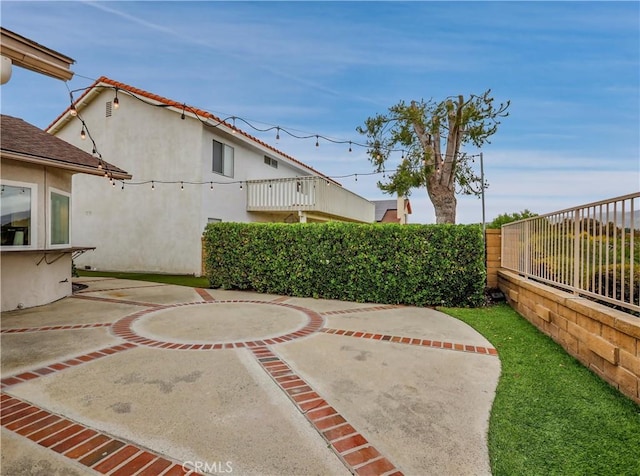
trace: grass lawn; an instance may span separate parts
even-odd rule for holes
[[[95,271],[77,270],[79,276],[94,277],[111,277],[121,279],[125,279],[154,282],[179,285],[192,287],[205,288],[209,288],[209,280],[205,277],[197,277],[189,275],[171,275],[159,274],[137,273],[103,272]]]
[[[506,304],[486,308],[470,309],[444,308],[440,310],[469,324],[486,337],[498,350],[502,366],[502,372],[491,413],[489,429],[489,450],[492,472],[497,475],[640,475],[640,407],[584,367],[547,336],[543,334]]]

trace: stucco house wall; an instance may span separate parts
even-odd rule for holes
[[[35,208],[36,223],[33,231],[31,247],[17,251],[2,250],[0,292],[2,296],[2,311],[31,307],[54,301],[71,294],[71,255],[67,253],[57,253],[53,250],[45,256],[42,250],[48,247],[50,219],[46,211],[50,206],[49,195],[52,188],[71,193],[71,174],[66,172],[47,167],[2,159],[2,183],[18,186],[23,185],[33,187],[32,204]]]
[[[247,211],[247,186],[239,184],[248,180],[307,176],[313,173],[273,150],[225,127],[208,127],[188,112],[181,119],[181,111],[150,106],[120,91],[118,109],[113,108],[114,89],[105,89],[77,106],[102,156],[107,160],[114,160],[132,175],[132,184],[118,182],[115,188],[106,178],[76,175],[73,179],[74,198],[72,207],[73,231],[76,244],[96,246],[96,250],[76,259],[76,267],[81,268],[129,272],[150,272],[200,275],[201,269],[201,236],[208,221],[282,221],[285,217]],[[49,127],[56,136],[88,152],[92,152],[92,141],[80,138],[81,122],[72,118]],[[213,140],[234,147],[234,169],[231,177],[213,172]],[[149,180],[166,181],[184,181],[182,189],[180,183],[133,184]],[[278,167],[274,168],[264,162],[265,155],[278,160]],[[196,185],[187,182],[205,183]]]
[[[73,204],[72,175],[80,172],[99,173],[97,159],[27,123],[22,119],[1,115],[2,141],[0,145],[0,178],[2,201],[2,238],[0,268],[1,277],[0,282],[1,310],[6,311],[48,304],[72,293],[71,275],[72,253],[80,251],[73,246],[74,240],[71,220],[66,206],[59,207],[56,214],[58,226],[58,239],[53,239],[52,224],[57,221],[53,218],[52,193],[68,198],[69,207]],[[127,178],[126,172],[111,165],[116,177]]]

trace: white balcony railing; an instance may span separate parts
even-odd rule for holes
[[[348,221],[371,223],[375,221],[375,207],[373,203],[342,187],[319,177],[306,177],[247,181],[247,211],[260,212],[291,212],[296,211],[312,213],[330,218]]]
[[[529,278],[546,283],[635,312],[640,312],[640,193],[627,195],[556,212],[508,224],[502,226],[502,267],[519,273]]]

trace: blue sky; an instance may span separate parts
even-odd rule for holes
[[[486,190],[486,216],[488,221],[501,213],[526,209],[543,213],[640,190],[640,2],[110,2],[38,2],[2,0],[0,7],[2,26],[76,59],[75,76],[68,84],[14,67],[12,80],[1,88],[1,113],[18,116],[44,129],[68,104],[68,90],[86,87],[101,75],[220,115],[242,117],[261,129],[277,125],[297,133],[364,142],[355,129],[371,116],[402,100],[442,98],[453,95],[480,94],[490,87],[497,102],[511,100],[510,116],[504,119],[491,144],[483,148],[485,174],[490,187]],[[273,133],[263,135],[246,126],[247,131],[332,177],[359,173],[358,182],[353,177],[338,179],[344,186],[369,199],[387,199],[375,186],[382,177],[361,175],[373,171],[363,149],[321,142],[281,137],[277,144]],[[434,223],[434,212],[423,188],[412,193],[413,223]],[[481,201],[474,197],[459,197],[458,223],[481,222]],[[104,158],[117,165],[117,158]]]

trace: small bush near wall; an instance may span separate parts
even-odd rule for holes
[[[206,274],[213,288],[250,289],[260,292],[294,296],[382,303],[416,305],[477,306],[483,303],[485,272],[483,261],[483,243],[481,227],[473,225],[369,225],[342,223],[312,224],[244,223],[212,223],[207,226],[204,236]]]

